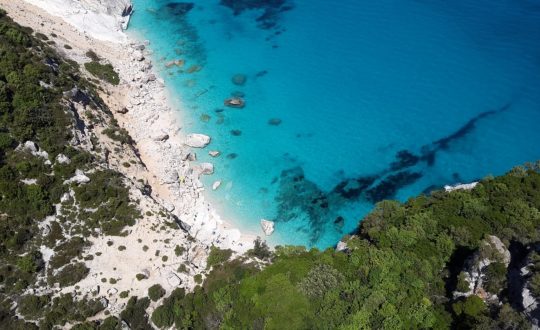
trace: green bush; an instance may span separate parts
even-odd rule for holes
[[[222,263],[228,260],[232,255],[232,250],[228,249],[223,250],[218,248],[214,246],[212,246],[210,252],[210,253],[207,259],[207,269],[211,268],[211,267]]]
[[[109,83],[113,85],[118,85],[120,81],[118,74],[114,69],[111,64],[102,64],[94,60],[95,61],[85,63],[84,65],[87,71],[96,77]]]
[[[75,264],[70,264],[64,267],[59,273],[52,277],[52,283],[59,283],[60,287],[70,286],[75,284],[85,278],[88,274],[89,270],[84,263],[73,263]]]
[[[165,295],[166,292],[161,285],[157,284],[155,284],[148,289],[148,296],[152,301],[156,301],[158,300]]]

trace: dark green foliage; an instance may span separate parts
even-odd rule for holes
[[[68,264],[61,270],[57,274],[50,278],[50,283],[58,283],[61,287],[73,285],[78,282],[85,278],[89,271],[89,270],[84,263],[77,263],[73,264]]]
[[[165,295],[166,292],[161,285],[157,284],[155,284],[148,289],[148,296],[152,301],[156,301],[158,300]]]
[[[131,329],[146,330],[152,330],[152,328],[148,322],[148,315],[146,314],[146,310],[147,309],[151,301],[147,298],[138,299],[137,297],[131,297],[128,302],[126,307],[121,313],[119,317],[129,325]]]
[[[214,248],[208,262],[212,270],[205,278],[204,284],[192,293],[175,292],[155,310],[151,320],[159,327],[165,328],[174,324],[177,328],[288,329],[389,329],[434,328],[438,329],[461,328],[525,328],[530,325],[524,316],[507,304],[486,304],[478,295],[456,300],[448,289],[451,285],[464,292],[469,290],[462,268],[466,257],[478,251],[482,258],[487,257],[496,262],[487,267],[485,281],[487,290],[498,294],[502,302],[508,299],[506,287],[507,271],[498,252],[487,243],[487,235],[496,235],[507,245],[513,241],[528,246],[539,241],[540,213],[540,175],[534,167],[526,169],[516,170],[505,176],[483,180],[473,191],[436,192],[431,196],[421,196],[410,200],[404,204],[392,201],[381,202],[362,222],[357,235],[346,238],[348,252],[307,250],[303,247],[276,247],[271,263],[262,270],[240,259],[228,260],[229,256]],[[532,274],[529,287],[540,288],[540,281]],[[460,260],[453,260],[459,251],[469,251],[461,254]],[[540,268],[530,267],[533,274]]]
[[[124,227],[133,225],[136,219],[140,217],[140,213],[131,202],[129,196],[129,191],[123,183],[123,179],[119,173],[109,170],[104,171],[98,171],[89,175],[91,180],[87,184],[74,187],[75,196],[81,207],[90,209],[95,208],[100,208],[94,212],[88,212],[82,211],[81,216],[86,219],[85,224],[91,228],[102,228],[103,232],[108,235],[121,235]]]
[[[93,62],[88,62],[84,64],[86,70],[96,77],[105,81],[113,85],[118,85],[120,81],[119,77],[117,72],[115,72],[113,66],[110,64],[102,64],[95,60],[91,61]]]
[[[136,209],[130,202],[119,174],[95,172],[96,180],[105,187],[102,191],[90,185],[94,192],[111,193],[104,198],[85,195],[85,202],[98,210],[94,213],[76,214],[73,200],[64,203],[63,214],[47,226],[39,223],[55,212],[54,204],[60,203],[60,197],[71,188],[62,183],[74,175],[76,168],[86,171],[97,167],[93,156],[70,145],[73,129],[77,127],[77,117],[71,104],[74,89],[86,95],[92,101],[87,107],[112,126],[118,126],[111,118],[111,114],[94,91],[94,85],[81,77],[77,63],[62,58],[43,41],[32,36],[32,30],[18,26],[0,10],[0,329],[36,329],[35,325],[19,319],[12,308],[14,300],[19,304],[18,313],[26,314],[40,323],[42,329],[62,328],[67,321],[82,322],[103,308],[98,301],[74,300],[69,294],[52,299],[46,296],[36,297],[23,296],[23,290],[38,288],[48,283],[58,282],[62,286],[74,284],[86,276],[88,268],[73,259],[82,260],[82,254],[87,242],[82,238],[91,233],[89,229],[98,228],[110,233],[120,233],[124,225],[133,223],[138,216]],[[39,251],[41,244],[55,250],[49,263],[47,274]],[[34,141],[39,151],[48,152],[48,158],[36,156],[21,146],[27,141]],[[61,152],[71,160],[71,164],[58,164],[54,160]],[[44,227],[50,229],[45,237],[41,234]],[[47,39],[44,35],[36,34],[41,39]],[[70,239],[63,237],[69,232]],[[47,164],[48,159],[53,165]],[[81,191],[79,197],[85,194]]]
[[[232,255],[232,250],[228,249],[224,250],[222,250],[214,246],[212,246],[210,252],[210,253],[207,259],[207,269],[211,268],[212,266],[220,264],[228,260]]]
[[[272,255],[270,251],[268,246],[265,241],[262,241],[260,237],[257,237],[255,241],[254,242],[254,248],[248,251],[248,255],[256,257],[262,260],[270,259]]]
[[[499,262],[495,262],[486,267],[485,274],[486,272],[485,281],[485,287],[487,291],[491,293],[496,294],[500,291],[505,288],[506,284],[507,270],[505,264]]]

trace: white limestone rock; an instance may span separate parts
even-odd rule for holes
[[[182,282],[180,278],[174,273],[171,272],[167,277],[167,281],[170,286],[174,288],[179,286]]]
[[[214,173],[214,165],[211,163],[201,163],[200,165],[199,163],[200,174],[206,175],[210,175]]]
[[[221,181],[215,181],[212,186],[212,190],[214,190],[214,191],[218,189],[220,187],[221,183]]]
[[[214,150],[211,151],[210,150],[208,154],[212,157],[217,157],[221,154],[220,151]]]
[[[188,134],[184,142],[185,145],[195,148],[203,148],[207,146],[210,143],[211,139],[209,136],[202,134],[194,133],[192,134]]]
[[[169,135],[167,134],[162,134],[155,136],[153,139],[154,141],[161,142],[165,141],[169,139]]]
[[[451,192],[457,190],[470,190],[474,188],[479,183],[477,182],[471,182],[473,183],[463,184],[459,184],[451,186],[452,185],[445,185],[444,188],[446,192]]]
[[[273,233],[275,229],[274,226],[275,226],[274,222],[269,220],[263,219],[261,219],[260,223],[263,231],[265,234],[265,235],[269,236]]]
[[[62,154],[58,154],[57,158],[56,156],[56,161],[60,164],[70,164],[71,161],[66,155]]]
[[[65,181],[64,180],[64,184],[72,184],[70,183],[84,184],[90,182],[90,178],[84,174],[85,173],[78,169],[77,169],[74,176],[71,178]]]

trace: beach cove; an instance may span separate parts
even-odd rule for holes
[[[323,248],[335,245],[338,240],[355,229],[359,220],[383,199],[407,200],[411,196],[456,184],[476,181],[488,174],[499,175],[515,164],[535,160],[540,156],[536,143],[540,137],[533,123],[538,120],[539,86],[537,57],[540,47],[530,36],[538,34],[538,11],[524,4],[457,1],[451,4],[383,1],[378,3],[346,2],[331,8],[323,1],[287,1],[265,2],[196,1],[191,3],[134,0],[135,10],[128,31],[149,40],[156,66],[172,95],[182,100],[182,121],[186,129],[212,136],[211,150],[220,151],[219,157],[198,153],[199,161],[214,163],[214,175],[202,178],[208,187],[218,180],[222,183],[215,191],[207,189],[204,194],[223,218],[229,219],[242,230],[259,231],[261,218],[275,221],[275,233],[267,239],[273,244],[295,244]],[[239,96],[245,103],[243,108],[227,107],[223,101]]]

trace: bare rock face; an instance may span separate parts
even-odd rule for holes
[[[171,272],[167,277],[167,281],[170,286],[174,288],[179,286],[182,282],[181,280],[175,273]]]
[[[199,175],[210,175],[214,173],[214,167],[212,163],[201,163],[200,165],[199,163],[198,169]]]
[[[195,133],[194,134],[190,134],[186,136],[186,138],[184,142],[185,145],[195,148],[203,148],[207,146],[210,143],[211,139],[209,136],[203,134],[199,134]]]
[[[265,234],[265,235],[269,236],[273,233],[275,229],[274,226],[275,226],[274,222],[269,220],[264,219],[260,219],[262,220],[260,221],[262,229]]]
[[[482,243],[478,251],[475,252],[465,263],[465,268],[462,273],[463,278],[468,284],[468,290],[454,292],[454,297],[456,298],[464,296],[466,297],[474,294],[479,296],[486,301],[497,303],[499,300],[497,294],[499,293],[489,292],[486,288],[486,283],[488,267],[494,263],[501,263],[507,270],[511,256],[509,251],[501,240],[495,236],[488,236]]]

